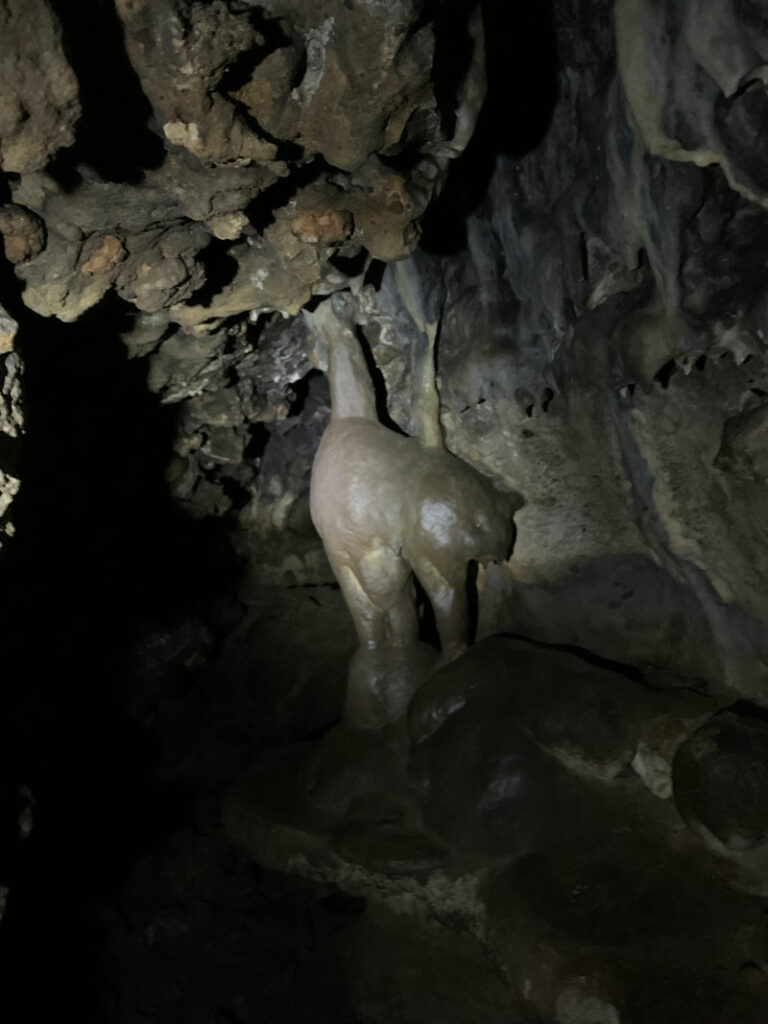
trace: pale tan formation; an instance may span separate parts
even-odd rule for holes
[[[442,648],[441,661],[450,660],[466,649],[468,628],[467,567],[470,559],[482,563],[509,558],[514,535],[513,513],[522,503],[517,495],[502,494],[485,477],[441,447],[437,428],[429,432],[432,444],[396,433],[379,423],[372,384],[359,341],[327,303],[308,318],[319,341],[326,348],[333,414],[314,461],[311,485],[311,514],[352,616],[360,645],[350,664],[346,710],[348,723],[362,728],[377,728],[400,717],[416,688],[429,676],[439,658],[432,648],[418,642],[418,621],[412,573],[418,578],[432,605]]]

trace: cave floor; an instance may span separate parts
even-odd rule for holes
[[[403,921],[375,920],[371,901],[342,893],[328,880],[316,884],[261,867],[224,832],[221,815],[225,796],[255,761],[331,735],[339,718],[345,666],[354,641],[338,587],[289,575],[248,582],[248,613],[240,599],[192,604],[171,619],[146,616],[111,649],[114,632],[93,643],[93,625],[71,601],[53,622],[51,643],[40,643],[34,595],[21,595],[6,664],[15,695],[9,720],[17,742],[2,749],[13,784],[2,793],[3,863],[10,890],[0,933],[0,961],[8,968],[2,996],[19,1007],[9,1019],[23,1023],[50,1019],[64,1006],[75,1007],[81,1024],[324,1024],[413,1021],[412,995],[435,993],[437,1014],[423,1013],[414,1019],[446,1024],[445,1008],[457,1005],[451,1021],[473,1021],[472,1007],[489,1005],[480,1023],[549,1020],[526,1006],[510,1018],[509,984],[477,945]],[[599,879],[595,906],[586,908],[604,928],[633,929],[621,912],[635,867],[631,856],[624,873]],[[535,858],[527,865],[540,882],[541,912],[560,929],[581,928],[581,916],[560,920],[573,901],[552,894],[552,877],[570,887],[572,873]],[[701,919],[737,922],[741,904],[750,906],[739,927],[756,935],[763,900],[729,897],[719,912],[715,894],[712,914]],[[734,967],[749,1007],[762,1001],[765,974],[757,962],[740,958]],[[686,985],[665,976],[674,1000],[665,991],[663,1016],[635,1024],[679,1024],[685,1017]],[[518,882],[532,900],[537,886],[512,874],[496,895],[511,902],[498,927],[517,921]],[[650,892],[654,946],[670,945],[655,891]],[[461,786],[447,791],[446,821],[455,817]],[[677,898],[686,925],[699,890]],[[446,749],[446,774],[468,760]],[[713,1010],[706,1023],[737,1024]],[[78,675],[65,681],[62,664],[77,665]],[[541,946],[544,968],[558,949]],[[388,1015],[390,995],[397,1000],[395,1012]],[[341,837],[354,847],[355,831]],[[717,1001],[699,992],[698,1003]],[[679,963],[691,966],[684,950]]]

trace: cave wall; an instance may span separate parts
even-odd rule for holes
[[[561,0],[533,11],[507,12],[502,4],[340,3],[159,0],[81,3],[0,1],[0,165],[4,176],[0,228],[14,274],[7,303],[32,340],[50,316],[69,323],[115,294],[131,320],[122,335],[130,357],[145,362],[149,389],[178,414],[167,486],[187,514],[225,518],[250,566],[250,590],[287,581],[314,584],[333,580],[307,516],[310,462],[330,410],[316,344],[299,311],[348,288],[386,391],[389,416],[406,431],[418,432],[416,381],[424,346],[423,320],[439,318],[438,371],[442,422],[449,449],[525,497],[514,558],[481,574],[479,636],[504,630],[579,647],[638,666],[664,682],[687,681],[764,701],[768,684],[766,524],[766,371],[764,267],[768,185],[759,135],[765,104],[765,12],[759,3]],[[3,432],[19,434],[19,360],[11,328],[4,331]],[[4,504],[16,486],[11,466],[0,463]]]
[[[519,543],[510,566],[489,573],[485,630],[505,629],[585,646],[611,657],[704,679],[757,698],[765,695],[765,468],[763,450],[766,381],[761,262],[766,220],[755,147],[764,39],[756,29],[757,9],[745,5],[620,3],[589,5],[556,5],[557,99],[542,143],[520,157],[500,156],[486,199],[468,224],[469,252],[450,280],[441,348],[442,397],[449,444],[457,451],[513,478],[529,502],[519,516]]]

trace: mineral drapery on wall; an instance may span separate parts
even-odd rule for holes
[[[466,292],[448,304],[442,351],[447,432],[457,449],[497,451],[506,444],[528,504],[521,516],[514,569],[519,584],[494,580],[510,597],[487,623],[583,644],[611,656],[680,670],[764,701],[766,692],[766,492],[757,454],[766,390],[762,260],[766,201],[754,175],[754,137],[745,119],[764,90],[760,77],[765,36],[754,32],[756,12],[721,3],[623,3],[595,6],[588,34],[577,12],[560,8],[559,46],[564,66],[551,124],[541,147],[519,160],[501,159],[489,192],[485,213],[470,224],[470,280],[478,312],[494,326],[485,335],[491,374],[471,376],[461,358],[472,302]],[[499,358],[506,346],[499,319],[511,325],[512,363]],[[737,109],[745,134],[733,135]],[[574,614],[575,594],[584,611]]]

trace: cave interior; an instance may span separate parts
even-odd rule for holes
[[[37,1023],[69,1008],[83,1024],[766,1024],[768,1012],[768,11],[767,0],[158,0],[0,0],[0,680],[0,956],[4,1020]],[[330,423],[349,495],[311,472]],[[319,507],[338,503],[322,530]]]

